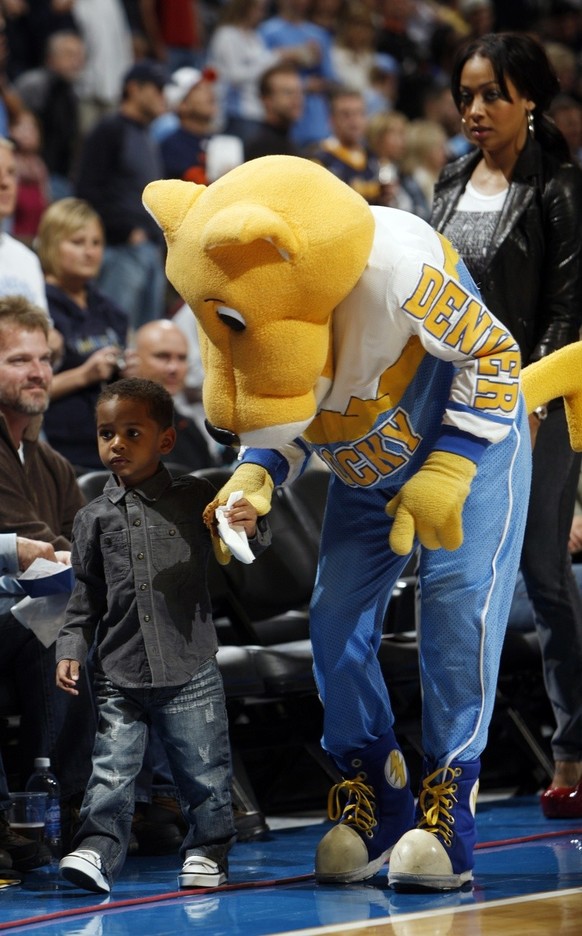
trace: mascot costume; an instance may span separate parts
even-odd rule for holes
[[[197,317],[205,375],[203,398],[210,433],[220,442],[243,448],[239,466],[204,516],[212,527],[215,508],[241,489],[262,514],[268,512],[273,486],[292,483],[315,451],[332,471],[310,619],[316,683],[325,709],[322,744],[345,778],[330,793],[331,817],[339,820],[319,843],[314,871],[320,882],[351,882],[371,878],[390,857],[389,882],[395,889],[456,889],[472,879],[476,800],[480,765],[494,702],[500,655],[519,563],[529,490],[531,445],[524,395],[520,392],[520,355],[514,339],[483,305],[476,287],[452,246],[417,216],[389,208],[375,208],[322,167],[297,157],[269,156],[243,164],[207,187],[174,180],[153,182],[144,191],[144,203],[164,231],[168,247],[167,275]],[[387,605],[395,583],[416,547],[420,547],[420,665],[423,695],[423,776],[416,808],[405,761],[395,736],[389,696],[376,655]],[[573,443],[582,448],[582,416],[574,399],[582,362],[579,345],[571,345],[545,360],[538,376],[533,365],[528,410],[565,394]],[[224,545],[217,539],[221,561],[228,561]]]

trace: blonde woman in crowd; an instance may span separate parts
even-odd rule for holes
[[[402,160],[402,172],[416,181],[422,192],[429,209],[432,205],[434,186],[442,169],[448,161],[446,132],[440,124],[434,121],[418,119],[411,122],[407,128],[406,141],[406,147]]]
[[[379,177],[381,185],[381,204],[411,212],[427,220],[430,213],[429,206],[419,186],[413,178],[403,172],[402,163],[407,144],[407,137],[410,121],[404,114],[398,111],[393,111],[386,113],[377,113],[370,118],[367,125],[366,139],[368,147],[377,158],[380,166]]]
[[[97,398],[104,384],[118,376],[128,333],[128,317],[124,311],[96,288],[93,282],[101,267],[105,242],[102,222],[99,216],[88,203],[80,199],[69,197],[55,202],[46,210],[41,218],[36,246],[45,276],[48,305],[55,327],[63,339],[63,355],[52,382],[50,405],[44,419],[44,428],[48,441],[80,471],[102,467],[98,454],[94,411]]]

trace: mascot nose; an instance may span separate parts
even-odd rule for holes
[[[206,418],[205,422],[205,426],[209,434],[215,441],[224,446],[230,446],[237,452],[240,448],[240,439],[235,433],[230,430],[213,426]]]

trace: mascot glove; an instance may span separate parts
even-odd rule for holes
[[[475,463],[464,457],[444,451],[433,451],[419,470],[387,504],[386,513],[395,518],[389,538],[390,547],[396,554],[407,555],[413,550],[415,533],[422,545],[429,549],[444,548],[448,550],[456,550],[463,543],[462,510],[477,469]]]
[[[244,496],[255,508],[259,516],[267,514],[271,507],[271,501],[274,484],[270,475],[262,466],[251,463],[242,463],[233,473],[230,479],[219,491],[216,497],[205,509],[203,513],[203,521],[210,529],[212,536],[212,542],[215,555],[220,564],[225,565],[230,561],[231,555],[230,551],[219,537],[215,512],[217,507],[226,504],[231,492],[242,490]]]

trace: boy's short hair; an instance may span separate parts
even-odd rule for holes
[[[162,385],[152,380],[140,378],[123,378],[108,385],[100,394],[97,400],[97,407],[102,403],[117,397],[124,399],[131,399],[146,403],[149,415],[163,430],[174,425],[174,406],[172,397]]]

